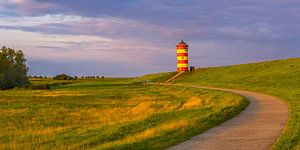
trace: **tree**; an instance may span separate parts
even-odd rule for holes
[[[26,65],[26,60],[24,54],[21,50],[17,50],[3,46],[0,50],[0,89],[8,89],[16,87],[24,86],[24,85],[29,83],[29,81],[27,75],[28,69]]]
[[[61,74],[57,75],[54,77],[52,78],[55,80],[74,80],[74,77],[64,74]]]

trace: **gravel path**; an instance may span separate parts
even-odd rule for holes
[[[288,106],[284,101],[274,97],[259,93],[239,90],[226,89],[220,88],[205,87],[199,86],[188,86],[189,87],[210,89],[217,90],[226,91],[238,94],[247,98],[250,102],[249,106],[242,112],[237,116],[230,120],[220,125],[192,138],[189,140],[181,143],[168,149],[171,150],[191,150],[195,149],[216,150],[226,150],[228,149],[233,150],[237,149],[242,150],[253,150],[270,149],[271,147],[282,132],[288,120]],[[176,85],[179,86],[186,86],[188,85]],[[166,85],[173,85],[171,84],[163,84]]]

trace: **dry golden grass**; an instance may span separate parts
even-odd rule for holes
[[[15,115],[19,113],[23,113],[27,112],[27,109],[0,109],[0,115]]]
[[[31,134],[38,135],[45,135],[49,136],[57,134],[67,128],[59,126],[57,127],[49,127],[41,129],[28,128],[25,130],[19,131],[20,133],[20,135],[33,135]]]
[[[65,96],[83,96],[88,94],[86,94],[78,93],[74,91],[75,92],[69,91],[40,91],[42,92],[36,95],[37,96],[50,97]]]
[[[198,97],[194,96],[192,97],[185,102],[182,107],[185,108],[200,107],[204,105],[205,103],[205,101],[204,101]]]
[[[97,109],[83,109],[76,111],[75,111],[68,113],[68,117],[73,119],[69,119],[71,120],[86,120],[83,118],[87,118],[90,121],[98,124],[107,125],[117,124],[122,123],[129,122],[142,119],[147,117],[155,113],[155,109],[151,107],[151,103],[146,102],[142,102],[134,107],[119,107],[115,108]]]
[[[218,94],[218,92],[204,91],[202,95],[199,89],[187,89],[176,87],[165,87],[153,85],[110,85],[110,83],[100,84],[96,82],[89,81],[86,86],[82,83],[60,86],[50,90],[35,90],[19,89],[8,91],[0,91],[0,149],[94,149],[92,148],[108,149],[124,145],[133,145],[157,138],[156,140],[161,138],[167,141],[169,138],[165,137],[169,132],[176,131],[177,135],[171,135],[172,142],[166,142],[156,141],[157,145],[162,149],[177,141],[181,141],[182,137],[178,135],[189,134],[192,132],[185,133],[184,129],[197,126],[202,127],[201,124],[195,124],[195,120],[207,115],[207,113],[215,113],[214,111],[208,112],[201,109],[216,105],[212,95]],[[232,103],[236,101],[241,102],[240,97],[226,100],[223,107],[230,107]],[[144,149],[139,146],[135,148]]]
[[[149,128],[145,130],[132,135],[127,136],[122,139],[110,142],[105,143],[99,147],[102,149],[106,149],[109,148],[113,146],[123,145],[124,144],[128,144],[151,138],[155,136],[160,136],[163,132],[167,132],[168,131],[186,127],[188,125],[188,121],[186,120],[178,120],[180,121],[175,121],[161,124],[161,125],[151,128]]]
[[[152,101],[155,99],[153,97],[147,96],[139,96],[131,98],[131,102],[132,101],[136,103],[138,101],[144,102],[147,101]]]

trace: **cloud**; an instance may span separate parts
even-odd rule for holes
[[[13,16],[1,16],[0,25],[3,26],[8,26],[23,27],[21,26],[28,27],[37,26],[46,24],[50,24],[61,23],[61,24],[66,23],[72,23],[77,22],[82,20],[82,16],[78,16],[65,15],[59,14],[51,15],[47,14],[49,15],[37,16],[17,16],[19,17]]]
[[[24,47],[24,51],[29,55],[29,58],[33,58],[56,59],[67,59],[65,58],[75,59],[81,57],[79,54],[84,52],[84,50],[77,49],[74,45],[82,44],[86,46],[90,43],[95,42],[105,45],[105,43],[112,41],[106,38],[101,38],[96,36],[76,35],[73,36],[69,35],[64,35],[46,34],[27,32],[15,30],[0,30],[1,35],[0,40],[4,43],[9,46],[13,45],[20,48]],[[19,43],[15,43],[16,40]],[[73,52],[67,52],[71,50]],[[60,50],[63,49],[63,51]]]
[[[1,35],[0,40],[8,46],[12,46],[24,50],[29,59],[37,59],[54,60],[62,62],[87,61],[92,60],[104,62],[111,62],[122,64],[129,64],[133,65],[138,64],[151,64],[152,61],[156,59],[157,54],[162,53],[162,54],[169,53],[169,50],[159,46],[153,45],[144,41],[120,39],[114,39],[102,38],[98,36],[84,35],[72,35],[50,34],[36,33],[14,30],[4,30],[0,30]],[[16,40],[19,43],[15,43]]]
[[[256,0],[246,1],[238,0],[226,1],[212,0],[206,1],[188,0],[166,0],[162,1],[142,0],[132,0],[128,1],[120,0],[93,0],[87,1],[83,0],[73,1],[49,0],[19,0],[6,3],[0,3],[0,39],[1,43],[26,50],[28,57],[35,60],[40,59],[53,60],[71,65],[78,61],[84,63],[92,60],[116,67],[125,64],[141,71],[149,71],[175,69],[175,44],[183,38],[190,46],[190,61],[192,65],[201,66],[222,65],[278,58],[295,57],[300,56],[300,31],[299,27],[300,19],[300,2],[295,0]],[[126,69],[121,71],[125,73]]]
[[[120,34],[128,35],[134,33],[131,31],[136,31],[140,30],[152,32],[160,27],[155,25],[145,23],[141,21],[120,18],[114,17],[85,17],[74,15],[69,15],[57,14],[55,15],[33,16],[20,16],[16,17],[16,16],[12,17],[8,16],[0,16],[0,28],[13,29],[17,29],[25,31],[38,32],[47,33],[52,34],[50,33],[60,34],[58,33],[65,34],[69,34],[71,35],[76,34],[93,35],[97,35],[104,34],[108,36],[110,35],[117,34],[120,36]],[[135,32],[137,34],[141,32]]]
[[[38,2],[34,0],[8,0],[8,4],[5,5],[9,7],[10,8],[14,8],[18,10],[17,12],[21,15],[30,15],[36,13],[43,12],[47,12],[47,10],[52,9],[59,7],[58,5],[52,3],[46,2]]]

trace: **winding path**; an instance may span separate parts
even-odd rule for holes
[[[219,126],[208,130],[194,137],[189,140],[169,148],[169,150],[191,150],[195,149],[216,150],[238,149],[245,150],[253,150],[270,149],[271,147],[282,132],[288,120],[288,107],[286,103],[282,100],[274,97],[259,93],[239,90],[228,89],[208,87],[188,85],[168,84],[163,85],[170,85],[183,86],[208,89],[225,91],[234,93],[238,94],[247,98],[250,102],[249,106],[237,116],[232,119],[225,122]]]

